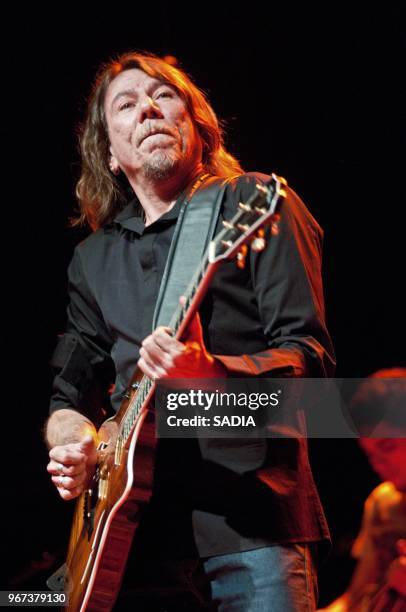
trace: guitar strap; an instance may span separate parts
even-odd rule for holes
[[[215,231],[220,210],[226,188],[231,179],[203,175],[193,186],[191,191],[185,199],[181,207],[159,291],[153,318],[153,330],[159,326],[169,326],[171,318],[179,303],[179,297],[183,295],[193,275],[198,267]],[[204,185],[199,187],[199,182],[204,180]]]

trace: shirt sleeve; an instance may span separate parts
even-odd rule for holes
[[[69,303],[67,311],[67,321],[66,332],[60,336],[51,359],[51,365],[54,375],[50,412],[63,408],[71,408],[76,409],[95,421],[104,416],[108,405],[108,388],[114,377],[114,368],[110,353],[112,341],[97,303],[89,287],[83,269],[79,250],[77,247],[68,270],[68,283]]]
[[[279,234],[272,237],[267,229],[267,245],[262,253],[250,253],[251,276],[261,322],[269,348],[258,353],[233,356],[215,355],[232,376],[305,376],[317,377],[332,376],[335,368],[335,357],[330,337],[326,328],[322,279],[322,248],[323,232],[298,196],[289,188],[287,196],[282,202],[280,208]],[[237,196],[239,200],[246,201],[250,195],[257,179],[246,179],[240,192]]]

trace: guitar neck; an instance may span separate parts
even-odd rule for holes
[[[210,285],[219,263],[210,263],[208,257],[207,253],[184,293],[184,304],[179,304],[171,319],[169,326],[173,331],[173,337],[180,339],[189,325],[191,320],[198,310],[205,295]]]

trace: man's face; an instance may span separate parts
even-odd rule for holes
[[[201,141],[196,129],[191,120],[185,103],[174,87],[148,75],[139,69],[130,69],[119,74],[110,84],[107,90],[104,104],[110,142],[110,151],[111,155],[110,166],[113,171],[120,168],[130,181],[141,173],[147,178],[160,181],[173,176],[178,172],[188,172],[200,163],[202,150]]]
[[[406,438],[360,438],[360,445],[366,453],[372,466],[382,479],[392,481],[399,491],[406,491]]]

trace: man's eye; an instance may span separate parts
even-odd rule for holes
[[[171,98],[173,95],[174,94],[170,91],[163,91],[159,93],[158,92],[157,98],[167,97]]]
[[[133,107],[135,104],[135,102],[129,101],[120,105],[119,108],[120,112],[122,110],[126,110]]]

